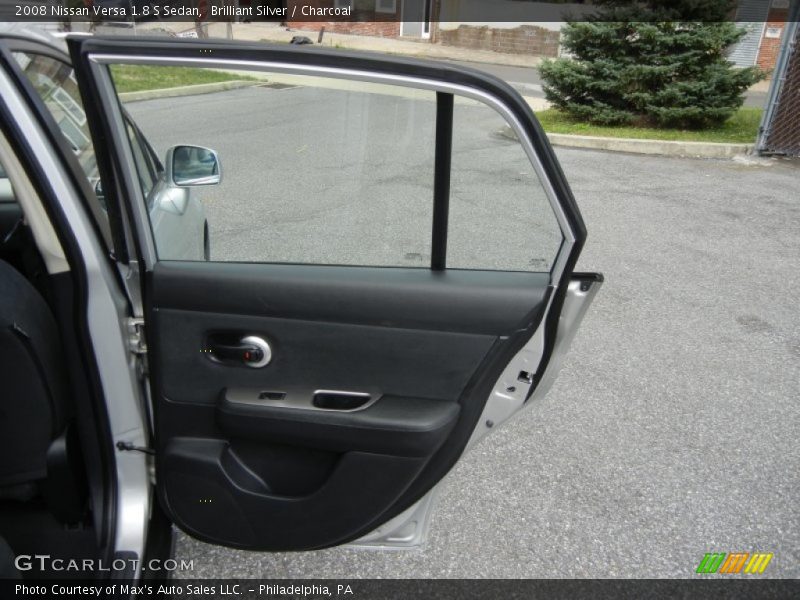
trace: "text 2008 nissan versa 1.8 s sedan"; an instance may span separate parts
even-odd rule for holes
[[[138,578],[146,561],[169,552],[173,524],[205,542],[260,551],[312,550],[344,544],[406,548],[423,542],[436,486],[471,446],[546,393],[581,320],[603,280],[600,275],[573,272],[587,230],[552,149],[528,106],[510,86],[486,74],[456,66],[382,56],[213,41],[70,37],[14,29],[0,36],[0,159],[7,183],[0,207],[5,237],[0,265],[0,504],[0,526],[6,574],[35,578],[51,567],[44,561],[20,561],[19,556],[45,555],[113,566],[116,577]],[[249,85],[176,98],[133,99],[116,91],[119,73],[154,73],[161,69],[250,72]],[[218,155],[225,157],[225,179],[221,181]],[[105,570],[79,574],[107,578]]]

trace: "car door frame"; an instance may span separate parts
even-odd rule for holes
[[[243,68],[293,74],[318,75],[431,90],[437,92],[437,131],[447,107],[441,96],[450,95],[450,139],[436,149],[432,270],[445,268],[445,260],[438,264],[436,248],[446,248],[447,206],[437,208],[436,189],[442,180],[442,168],[450,168],[448,156],[452,133],[452,96],[466,96],[495,108],[512,127],[542,183],[564,237],[550,273],[550,287],[544,310],[531,321],[530,332],[522,332],[517,343],[492,358],[492,373],[505,366],[504,375],[474,384],[485,392],[486,404],[468,418],[476,425],[444,448],[437,467],[426,472],[391,511],[385,525],[430,506],[429,493],[467,448],[526,404],[540,383],[545,384],[551,360],[559,354],[557,342],[571,336],[602,279],[596,274],[574,275],[573,270],[586,238],[586,228],[565,177],[546,136],[528,104],[510,85],[488,74],[463,67],[410,59],[332,51],[202,40],[156,40],[73,37],[69,42],[72,59],[95,139],[96,148],[104,157],[97,162],[106,188],[112,195],[126,221],[134,246],[128,250],[138,258],[140,274],[152,271],[157,259],[145,204],[136,184],[132,154],[123,128],[124,120],[107,64],[155,64],[219,68]],[[523,371],[537,374],[536,380],[520,381],[510,402],[507,379]],[[560,318],[571,291],[576,314],[566,321]],[[145,315],[143,302],[132,298],[137,318]],[[370,523],[357,538],[374,530],[376,523]],[[386,545],[391,535],[378,538],[377,545]]]
[[[123,328],[129,315],[127,295],[118,267],[126,252],[123,235],[115,226],[113,210],[109,213],[109,223],[103,221],[89,181],[42,99],[25,75],[11,53],[26,52],[47,57],[70,66],[70,57],[51,43],[27,37],[26,30],[0,36],[1,101],[4,134],[16,153],[39,197],[66,256],[70,272],[59,275],[61,292],[74,295],[58,306],[59,326],[74,328],[74,333],[63,337],[75,344],[68,356],[79,412],[94,431],[96,438],[88,447],[94,448],[100,463],[100,482],[92,492],[95,523],[103,564],[111,564],[116,558],[126,561],[122,576],[138,577],[139,569],[133,564],[144,556],[151,502],[146,455],[135,452],[120,453],[117,444],[124,439],[146,444],[144,423],[139,408],[141,404],[133,372],[125,376],[129,366],[126,333]]]

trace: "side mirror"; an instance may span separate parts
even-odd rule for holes
[[[215,185],[221,183],[221,171],[219,159],[217,153],[213,150],[203,147],[187,145],[178,145],[171,148],[167,151],[165,163],[166,167],[166,178],[169,183],[179,187]]]

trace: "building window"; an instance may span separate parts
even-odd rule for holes
[[[394,14],[396,11],[396,0],[376,0],[375,7],[375,12],[386,13],[390,13]]]
[[[334,7],[338,9],[339,8],[343,9],[346,8],[352,8],[353,0],[334,0]]]

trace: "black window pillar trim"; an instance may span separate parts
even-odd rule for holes
[[[112,131],[112,125],[102,95],[98,89],[94,79],[90,74],[91,66],[87,55],[80,52],[81,45],[70,43],[69,48],[75,76],[79,86],[93,144],[98,172],[105,191],[108,214],[114,223],[115,260],[125,265],[138,259],[140,270],[145,270],[141,259],[142,253],[136,233],[128,228],[128,224],[134,222],[131,212],[131,202],[126,201],[127,191],[125,184],[125,168],[115,147]]]
[[[436,96],[437,100],[435,149],[432,232],[431,269],[437,271],[445,270],[446,266],[451,169],[454,97],[452,93],[437,92]]]

